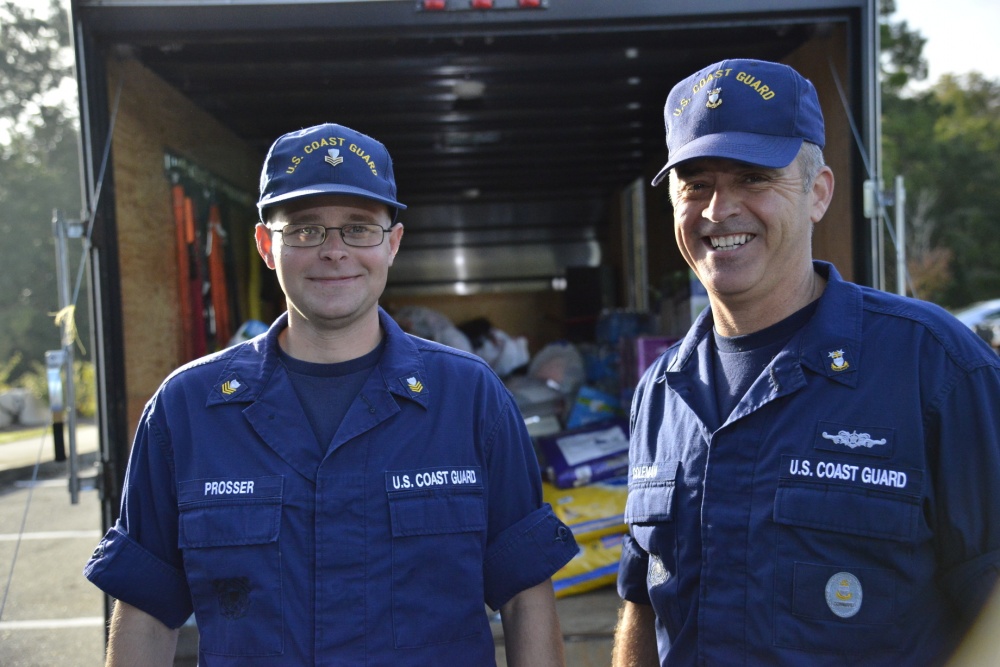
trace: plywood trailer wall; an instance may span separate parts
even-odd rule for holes
[[[176,228],[172,209],[171,183],[165,171],[164,158],[169,154],[181,157],[252,195],[256,190],[261,158],[225,127],[135,60],[125,59],[108,61],[108,90],[121,90],[113,133],[112,154],[121,281],[125,366],[130,433],[134,430],[144,405],[168,373],[184,362],[183,324],[180,311]],[[246,248],[252,237],[255,218],[245,220],[245,237],[231,239],[235,246]]]

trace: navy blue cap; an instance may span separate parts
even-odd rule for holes
[[[655,186],[679,163],[698,158],[723,158],[769,168],[783,168],[794,160],[805,140],[823,147],[825,143],[824,122],[816,90],[813,84],[787,65],[750,59],[732,59],[710,65],[678,83],[669,93],[664,110],[668,161],[651,182]]]
[[[390,216],[394,222],[398,210],[407,207],[398,202],[391,158],[385,146],[377,140],[344,126],[327,123],[288,133],[278,138],[272,145],[264,162],[260,182],[259,214],[264,220],[263,209],[282,203],[306,197],[328,194],[345,194],[359,196],[386,204],[390,209]]]

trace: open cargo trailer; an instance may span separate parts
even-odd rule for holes
[[[662,1],[658,0],[444,0],[361,0],[278,2],[254,0],[71,0],[80,90],[86,206],[94,227],[90,251],[100,422],[104,525],[115,521],[130,442],[142,407],[168,372],[193,356],[219,347],[242,321],[271,318],[283,309],[279,291],[255,254],[252,239],[259,168],[269,143],[286,131],[324,121],[338,122],[374,136],[387,145],[394,160],[406,234],[382,303],[388,308],[428,305],[456,322],[484,316],[503,331],[527,337],[533,352],[546,343],[573,334],[605,307],[660,311],[686,267],[673,242],[670,205],[664,188],[650,189],[648,183],[664,161],[663,102],[673,84],[697,68],[728,57],[762,58],[791,64],[816,84],[827,123],[826,157],[837,177],[836,199],[815,234],[815,256],[833,261],[847,278],[870,285],[879,261],[863,206],[864,183],[878,166],[877,7],[875,0]]]

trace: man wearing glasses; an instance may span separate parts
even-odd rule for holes
[[[133,446],[119,523],[103,538],[84,573],[116,600],[107,656],[109,665],[172,665],[178,629],[193,612],[200,634],[199,665],[494,665],[494,641],[483,603],[501,611],[508,665],[562,665],[564,651],[549,578],[578,551],[570,532],[541,500],[540,472],[524,424],[510,395],[482,359],[405,334],[377,305],[403,234],[390,156],[380,142],[342,126],[327,124],[287,134],[275,141],[263,165],[256,247],[283,289],[288,308],[265,335],[183,367],[168,378],[147,405]]]

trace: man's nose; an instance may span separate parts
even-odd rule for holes
[[[346,253],[348,247],[343,238],[339,229],[328,229],[326,231],[326,237],[323,243],[320,247],[321,254],[326,255],[330,254],[337,255],[342,255]]]
[[[703,217],[713,222],[722,222],[731,217],[737,215],[740,211],[740,201],[735,191],[731,188],[724,186],[717,185],[714,189],[711,197],[703,213]]]

